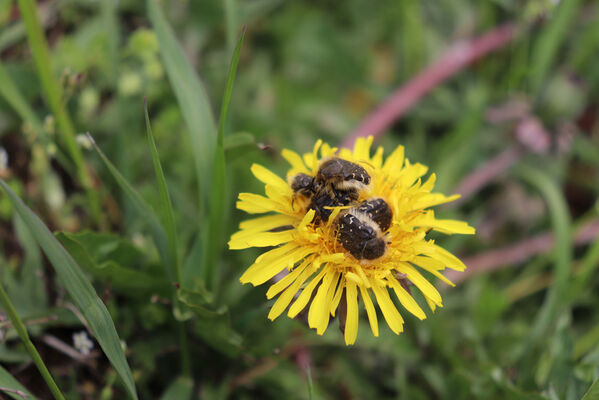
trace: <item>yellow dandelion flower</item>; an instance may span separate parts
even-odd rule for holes
[[[403,308],[420,319],[426,318],[426,314],[402,284],[402,280],[408,281],[422,293],[432,311],[443,305],[440,293],[422,274],[422,269],[453,286],[440,272],[446,268],[462,271],[466,268],[459,259],[426,237],[427,232],[434,230],[448,234],[474,234],[474,229],[463,221],[436,219],[433,211],[426,208],[455,200],[459,195],[448,196],[432,192],[436,174],[431,174],[425,181],[421,180],[429,168],[419,163],[411,164],[404,156],[404,148],[400,146],[384,160],[381,146],[371,157],[370,149],[373,137],[358,139],[353,149],[336,149],[318,140],[312,152],[302,155],[284,149],[282,154],[291,166],[285,180],[256,163],[251,168],[252,173],[265,184],[265,196],[241,192],[237,204],[238,208],[251,214],[270,214],[242,222],[229,241],[230,250],[254,247],[275,247],[258,257],[240,278],[240,282],[261,285],[286,269],[288,273],[266,291],[268,300],[278,295],[267,318],[274,320],[286,310],[289,317],[294,318],[311,302],[308,312],[308,325],[322,336],[339,307],[341,299],[345,295],[346,313],[344,336],[347,345],[353,344],[357,336],[359,315],[359,298],[363,302],[373,335],[378,336],[379,329],[374,300],[391,330],[397,334],[402,333],[404,321],[390,295],[392,290]],[[314,183],[323,174],[323,164],[334,157],[365,173],[360,182],[349,186],[337,184],[323,196],[340,200],[318,208],[317,194],[303,193],[290,185],[300,173]],[[358,206],[375,204],[370,199],[382,199],[381,204],[390,210],[388,223],[376,225],[374,214],[365,215]],[[367,230],[373,242],[383,246],[373,254],[360,253],[366,246],[363,236]]]

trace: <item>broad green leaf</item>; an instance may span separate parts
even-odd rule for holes
[[[137,395],[131,371],[125,357],[117,331],[105,305],[97,295],[94,289],[70,254],[65,250],[44,224],[15,194],[1,178],[0,185],[11,200],[15,208],[36,239],[53,266],[58,276],[89,325],[95,337],[113,366],[123,381],[131,397],[137,400]]]
[[[162,223],[166,230],[168,251],[168,262],[167,267],[170,271],[171,275],[176,277],[176,280],[181,283],[181,267],[177,251],[178,247],[178,242],[177,233],[174,220],[174,215],[171,201],[162,167],[160,161],[158,151],[152,133],[147,107],[147,102],[144,107],[146,126],[147,138],[150,145],[154,168],[160,196],[160,214],[162,217]]]
[[[147,0],[149,17],[159,42],[160,51],[167,75],[179,104],[186,123],[195,160],[197,178],[200,191],[200,195],[203,199],[200,203],[200,209],[204,211],[204,204],[207,200],[210,192],[210,173],[213,163],[216,144],[216,127],[208,97],[204,88],[197,75],[186,58],[180,45],[177,40],[173,31],[160,8],[159,3],[155,0]]]
[[[160,400],[189,400],[191,397],[193,391],[194,383],[192,379],[183,377],[179,377],[172,383],[170,385],[160,398]]]
[[[166,233],[152,209],[110,161],[95,142],[89,134],[88,137],[110,172],[121,188],[130,199],[139,214],[147,223],[162,260],[163,260],[168,276],[171,281],[175,281],[175,277],[172,269],[167,267],[169,258],[168,241]]]
[[[72,233],[60,232],[55,234],[78,264],[95,278],[107,281],[114,287],[123,291],[137,290],[159,292],[163,295],[168,295],[167,285],[161,277],[150,273],[123,266],[128,264],[119,259],[119,253],[129,258],[136,256],[143,257],[137,249],[132,245],[113,235],[105,234],[97,234],[92,232],[82,233]]]
[[[0,388],[4,389],[0,391],[14,399],[23,400],[24,398],[33,400],[37,398],[32,395],[32,394],[11,375],[0,365]]]

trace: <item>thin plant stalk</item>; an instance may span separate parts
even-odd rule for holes
[[[55,116],[59,129],[62,141],[66,148],[68,153],[75,165],[77,177],[86,192],[94,220],[100,223],[101,217],[100,202],[92,186],[92,179],[85,163],[83,155],[75,139],[75,128],[66,109],[62,99],[62,88],[54,77],[49,47],[45,37],[44,32],[37,13],[37,9],[34,0],[18,0],[18,2],[22,17],[42,88],[49,106]]]
[[[24,344],[26,349],[32,358],[35,364],[53,395],[55,399],[64,400],[65,398],[56,384],[38,352],[31,341],[25,326],[15,310],[2,285],[0,283],[0,302],[5,311],[18,334]]]

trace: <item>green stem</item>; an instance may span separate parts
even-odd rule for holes
[[[181,320],[178,324],[180,347],[181,358],[182,372],[183,376],[187,378],[191,378],[191,362],[188,343],[187,337],[187,333],[185,329],[185,322]]]
[[[54,78],[49,47],[37,14],[37,9],[34,0],[17,0],[26,29],[28,39],[36,66],[41,85],[47,102],[56,118],[62,141],[75,165],[78,179],[86,191],[93,217],[96,222],[100,222],[102,217],[99,200],[96,193],[93,189],[92,179],[86,166],[83,155],[75,139],[75,129],[68,113],[62,101],[62,88]]]
[[[64,400],[64,397],[56,384],[38,352],[31,341],[25,326],[15,310],[2,285],[0,283],[0,301],[10,320],[24,344],[28,352],[31,356],[35,364],[53,395],[55,399]]]

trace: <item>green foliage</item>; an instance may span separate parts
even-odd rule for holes
[[[0,280],[47,368],[67,397],[118,399],[133,396],[168,399],[336,398],[485,399],[597,399],[599,368],[598,292],[599,238],[578,236],[579,228],[597,222],[599,187],[599,68],[599,7],[590,0],[473,1],[469,0],[308,3],[274,0],[234,1],[123,0],[38,2],[23,0],[0,2],[0,147],[8,153],[8,167],[0,175],[13,192],[0,195]],[[436,190],[447,193],[507,149],[517,149],[514,164],[457,207],[438,208],[439,217],[468,220],[478,231],[477,237],[433,237],[439,244],[464,257],[492,250],[479,264],[479,270],[452,289],[429,277],[442,290],[444,307],[422,321],[405,314],[406,331],[397,337],[381,324],[380,338],[373,338],[363,314],[356,346],[347,348],[335,325],[321,337],[308,329],[303,318],[267,320],[271,302],[265,299],[266,288],[243,287],[237,279],[259,254],[257,250],[227,251],[226,240],[246,215],[234,209],[236,193],[262,190],[248,169],[256,161],[284,177],[287,166],[279,155],[282,147],[307,152],[318,137],[336,146],[373,109],[458,40],[478,36],[510,21],[519,25],[519,36],[499,52],[485,56],[428,94],[378,141],[388,152],[403,143],[410,160],[428,165],[438,176]],[[29,391],[39,399],[50,396],[14,326],[7,320],[0,321],[0,388]],[[78,362],[45,342],[53,335],[70,347],[72,334],[85,328],[87,322],[102,349]],[[513,263],[504,247],[524,243],[546,232],[552,233],[555,247]],[[533,153],[525,144],[531,120],[538,122],[549,143],[548,151]],[[21,398],[10,390],[2,395]]]

